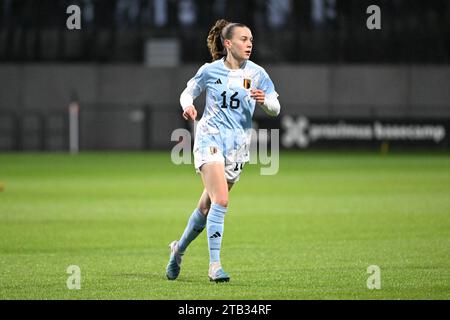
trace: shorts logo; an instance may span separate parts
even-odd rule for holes
[[[251,85],[251,79],[244,79],[243,84],[244,88],[246,89],[250,89]]]
[[[213,155],[217,152],[217,148],[215,147],[210,147],[210,151],[211,155]]]

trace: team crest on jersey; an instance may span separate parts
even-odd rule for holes
[[[215,155],[213,154],[217,153],[217,148],[215,147],[210,147],[210,151],[211,155]]]
[[[243,84],[244,88],[246,89],[250,89],[251,85],[251,79],[244,79]]]

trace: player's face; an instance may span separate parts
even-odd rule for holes
[[[249,28],[243,27],[236,27],[233,31],[233,35],[230,41],[230,47],[231,52],[236,59],[241,60],[245,60],[249,59],[252,51],[253,43],[253,39],[252,34]]]

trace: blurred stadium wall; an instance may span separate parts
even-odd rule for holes
[[[449,148],[450,110],[450,0],[419,1],[395,0],[387,1],[325,0],[255,0],[251,1],[217,0],[209,1],[175,0],[73,0],[0,0],[0,150],[68,150],[69,133],[68,108],[74,100],[80,107],[80,150],[131,150],[166,149],[171,147],[170,135],[175,128],[191,128],[182,118],[178,98],[186,83],[203,63],[210,61],[206,45],[207,32],[217,18],[246,23],[252,29],[255,39],[254,61],[264,66],[271,76],[280,95],[282,114],[278,119],[268,119],[258,108],[255,114],[255,127],[281,128],[283,148],[376,147],[386,143],[403,147]],[[369,16],[365,9],[373,3],[381,8],[381,30],[369,30],[365,24]],[[67,30],[67,7],[74,4],[81,8],[81,30]],[[195,101],[198,108],[203,109],[204,97]]]

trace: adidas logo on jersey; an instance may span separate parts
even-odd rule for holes
[[[217,84],[222,84],[221,80],[219,79],[214,83]]]

